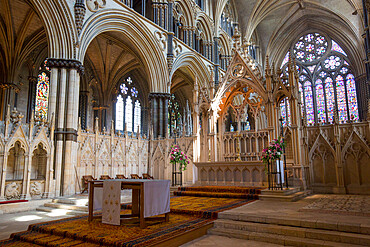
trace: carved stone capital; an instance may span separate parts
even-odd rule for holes
[[[170,99],[171,95],[172,94],[166,93],[161,93],[157,92],[159,93],[150,93],[149,96],[149,100],[156,98],[161,98]]]
[[[47,66],[51,68],[59,68],[72,69],[76,69],[77,71],[80,75],[81,77],[84,73],[84,67],[80,61],[75,60],[59,59],[49,58],[47,61]]]

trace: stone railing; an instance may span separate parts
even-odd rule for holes
[[[197,170],[197,179],[196,184],[201,185],[214,185],[253,186],[259,186],[257,187],[267,186],[267,179],[265,173],[265,165],[260,161],[244,161],[240,162],[213,162],[195,163]]]
[[[235,161],[239,160],[244,161],[256,161],[260,160],[262,150],[268,145],[268,131],[249,132],[244,131],[240,132],[228,132],[224,133],[223,137],[222,146],[222,156],[225,161]]]

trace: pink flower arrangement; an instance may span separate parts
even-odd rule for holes
[[[180,164],[180,171],[185,171],[189,162],[187,155],[182,151],[180,149],[178,145],[173,145],[171,146],[170,159],[170,163],[174,164],[176,163]]]
[[[285,144],[283,140],[282,141],[280,137],[278,139],[274,139],[267,148],[263,149],[261,158],[264,163],[268,163],[271,160],[275,160],[280,158],[283,153],[283,149],[285,146]]]

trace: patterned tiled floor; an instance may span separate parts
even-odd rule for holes
[[[358,195],[315,195],[319,198],[312,203],[303,207],[298,211],[306,211],[322,213],[331,213],[347,215],[370,216],[370,196]]]

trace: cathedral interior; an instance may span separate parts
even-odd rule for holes
[[[84,188],[83,175],[98,178],[105,174],[114,179],[115,175],[149,174],[156,179],[173,180],[173,167],[170,159],[172,145],[178,145],[190,161],[180,180],[182,186],[235,186],[268,187],[267,167],[261,159],[262,152],[274,139],[283,138],[285,142],[286,179],[290,186],[313,194],[370,195],[370,103],[369,99],[370,63],[369,0],[143,0],[0,0],[0,201],[23,200],[30,201],[79,194]]]

